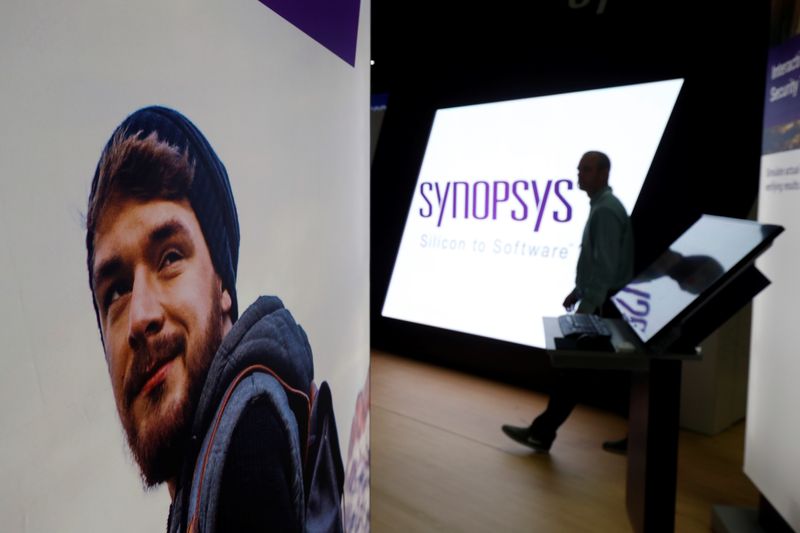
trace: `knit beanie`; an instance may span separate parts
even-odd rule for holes
[[[194,162],[195,169],[188,196],[190,204],[198,220],[217,274],[221,279],[223,288],[228,290],[232,300],[231,319],[234,323],[238,317],[238,304],[236,292],[236,279],[240,238],[237,213],[226,169],[204,136],[190,120],[175,110],[155,105],[138,110],[125,119],[114,131],[104,149],[105,154],[118,131],[130,134],[141,132],[142,139],[155,131],[159,140],[187,151],[189,160]],[[94,244],[94,233],[87,230],[86,241],[90,288],[94,297],[94,290],[92,276]],[[100,167],[99,162],[92,182],[89,200],[90,205],[97,191]],[[93,298],[99,328],[100,322],[96,299]]]

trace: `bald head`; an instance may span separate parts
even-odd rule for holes
[[[578,185],[580,189],[585,191],[590,197],[598,192],[608,185],[608,181],[610,168],[610,160],[607,155],[602,152],[596,151],[589,151],[582,156],[578,166]]]

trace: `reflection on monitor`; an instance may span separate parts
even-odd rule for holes
[[[765,225],[752,221],[704,215],[675,241],[652,265],[614,296],[613,301],[623,317],[644,342],[650,341],[658,334],[687,315],[705,298],[752,261],[783,230],[779,226]]]
[[[528,345],[544,347],[541,317],[561,315],[563,298],[573,289],[582,231],[589,213],[589,198],[576,185],[576,167],[584,151],[601,150],[611,158],[610,186],[630,214],[634,206],[684,81],[678,79],[439,110],[436,113],[383,308],[383,316]]]

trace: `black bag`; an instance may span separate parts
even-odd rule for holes
[[[267,399],[288,440],[290,471],[294,473],[290,481],[290,497],[296,521],[305,532],[343,532],[342,498],[344,473],[330,390],[325,381],[317,391],[313,383],[308,393],[291,388],[271,369],[263,365],[253,365],[240,372],[228,388],[204,439],[194,470],[188,505],[188,531],[210,533],[217,529],[217,514],[225,462],[234,431],[245,408],[254,400]]]

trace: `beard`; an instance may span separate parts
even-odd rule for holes
[[[131,378],[125,388],[120,416],[131,452],[139,467],[144,487],[150,488],[178,476],[191,436],[191,427],[209,367],[222,341],[223,315],[216,290],[212,287],[212,305],[203,336],[194,354],[188,354],[186,340],[181,334],[166,334],[151,342],[143,342],[134,354]],[[183,357],[187,375],[185,389],[174,406],[163,405],[167,400],[166,383],[162,383],[145,394],[139,394],[153,369],[171,360],[176,362]],[[143,424],[135,419],[132,408],[137,396],[146,403],[147,431],[143,431]]]

